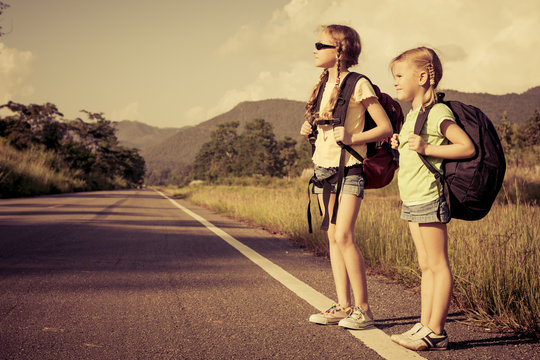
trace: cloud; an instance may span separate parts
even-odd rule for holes
[[[33,55],[30,51],[23,51],[5,46],[6,45],[0,42],[0,102],[5,103],[10,100],[22,102],[26,98],[32,95],[34,91],[33,87],[27,83],[28,78],[32,71]]]
[[[445,59],[447,63],[456,61],[457,62],[466,60],[467,54],[465,50],[462,46],[455,44],[443,44],[438,47],[437,50],[439,52],[439,56]]]
[[[128,104],[124,107],[120,109],[115,109],[111,112],[110,116],[110,120],[116,121],[129,120],[139,120],[141,116],[139,110],[139,103],[135,102],[131,102],[133,103]]]
[[[219,56],[225,56],[233,54],[240,52],[244,48],[245,44],[254,43],[258,35],[255,28],[251,25],[246,25],[241,26],[237,31],[234,36],[230,37],[225,43],[218,48],[217,52]]]
[[[213,116],[210,112],[203,107],[202,106],[199,106],[188,109],[185,113],[182,119],[182,124],[189,125],[195,125],[208,119]]]
[[[193,124],[209,119],[231,109],[240,102],[276,98],[284,98],[305,101],[321,70],[313,66],[313,45],[321,25],[336,23],[352,26],[360,33],[363,47],[358,66],[352,69],[366,74],[386,92],[394,96],[393,82],[389,69],[390,60],[403,51],[418,46],[428,46],[437,50],[443,63],[444,76],[439,86],[444,89],[499,94],[525,91],[531,87],[540,85],[540,67],[536,65],[540,54],[540,39],[536,34],[540,33],[540,1],[528,0],[510,4],[501,0],[456,1],[432,0],[428,6],[422,1],[398,2],[391,0],[381,0],[377,2],[353,0],[293,0],[274,12],[266,23],[246,23],[216,51],[219,57],[235,57],[261,66],[258,75],[245,84],[227,90],[213,107],[205,108],[199,107],[188,110],[185,117]]]
[[[540,1],[528,0],[510,4],[501,0],[457,1],[433,0],[428,7],[423,1],[397,2],[390,0],[382,0],[378,2],[351,0],[291,0],[288,4],[274,12],[268,22],[261,24],[244,24],[226,44],[227,51],[220,54],[243,54],[246,58],[256,52],[259,59],[271,59],[282,66],[269,71],[269,78],[279,82],[286,79],[279,74],[292,72],[291,62],[312,64],[311,52],[316,36],[316,29],[320,24],[339,23],[350,25],[359,32],[363,43],[360,65],[356,70],[367,73],[388,92],[392,91],[392,80],[388,68],[390,60],[404,50],[421,45],[429,46],[438,50],[441,56],[445,74],[440,86],[459,90],[497,93],[520,92],[540,84],[540,69],[537,65],[540,51],[540,19],[537,15],[540,11]],[[253,78],[251,84],[238,89],[231,89],[221,101],[246,100],[258,96],[265,98],[271,97],[275,88],[286,88],[289,84],[268,86],[260,90],[261,78]],[[293,88],[304,89],[317,79],[305,78],[295,81],[304,84]],[[301,93],[284,92],[295,99],[301,97]]]
[[[194,107],[188,110],[184,115],[183,119],[190,124],[196,124],[228,111],[241,102],[248,101],[255,101],[274,98],[298,100],[303,101],[307,100],[310,92],[315,83],[310,80],[315,79],[320,75],[321,71],[313,66],[311,61],[309,62],[298,61],[290,63],[288,70],[278,71],[272,71],[266,70],[260,71],[257,77],[253,81],[242,87],[230,89],[224,93],[215,106],[210,108]],[[307,79],[311,81],[304,81]]]

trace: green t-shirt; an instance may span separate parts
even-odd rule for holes
[[[408,136],[414,133],[414,129],[419,110],[413,111],[411,110],[407,115],[404,123],[399,135],[399,152],[400,156],[399,161],[400,167],[398,173],[398,183],[401,199],[405,205],[416,205],[426,203],[434,200],[438,198],[438,190],[434,175],[430,171],[422,162],[417,152],[409,150],[408,145]],[[440,127],[443,120],[447,120],[456,121],[449,107],[443,104],[435,104],[430,111],[425,125],[421,132],[421,135],[426,143],[433,145],[441,145],[448,144],[448,141],[441,132]],[[427,157],[427,159],[441,174],[442,158]]]

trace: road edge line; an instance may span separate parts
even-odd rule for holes
[[[204,218],[183,206],[165,194],[158,190],[154,190],[178,208],[196,220],[237,250],[243,255],[260,267],[271,276],[305,301],[320,311],[325,310],[333,301],[283,269],[233,237]],[[351,334],[377,353],[384,358],[388,360],[426,359],[415,352],[394,343],[386,333],[375,327],[374,328],[361,330],[348,330]]]

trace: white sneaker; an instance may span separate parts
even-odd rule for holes
[[[373,326],[374,322],[371,316],[365,311],[359,307],[354,307],[353,310],[354,310],[352,314],[340,321],[339,321],[338,325],[345,328],[352,329],[362,329]]]
[[[409,349],[418,351],[425,350],[446,350],[448,345],[448,337],[445,331],[440,335],[436,335],[432,330],[425,326],[413,335],[405,339],[399,344]]]
[[[337,324],[341,320],[345,318],[353,312],[351,307],[344,308],[338,304],[333,304],[329,309],[323,312],[316,314],[311,315],[309,319],[310,322],[322,325],[333,325]]]
[[[412,328],[405,332],[400,334],[395,334],[391,335],[391,340],[396,343],[402,345],[402,343],[401,342],[413,335],[423,328],[423,325],[419,322],[418,321]]]

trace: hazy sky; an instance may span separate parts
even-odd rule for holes
[[[365,73],[386,92],[394,95],[388,64],[391,59],[403,50],[421,45],[431,46],[440,51],[445,74],[439,87],[464,91],[500,94],[513,92],[520,93],[540,84],[540,0],[460,0],[405,1],[385,0],[225,0],[3,0],[11,5],[0,18],[0,22],[7,34],[0,38],[0,102],[42,103],[53,102],[68,119],[81,116],[80,110],[103,112],[109,120],[131,119],[159,127],[194,125],[229,110],[241,101],[283,98],[305,101],[320,72],[313,65],[313,44],[318,36],[317,27],[322,24],[339,23],[352,26],[360,33],[363,47],[359,65],[353,69]]]

